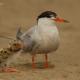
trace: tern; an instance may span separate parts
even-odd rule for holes
[[[60,41],[60,37],[58,29],[56,25],[56,22],[61,22],[59,23],[65,22],[67,23],[68,21],[64,19],[58,17],[58,16],[55,12],[49,11],[44,11],[46,12],[42,12],[37,18],[37,22],[36,25],[35,25],[26,31],[27,32],[22,33],[20,29],[19,28],[16,35],[17,41],[18,39],[21,43],[20,44],[22,45],[21,50],[22,52],[26,51],[24,52],[29,53],[32,55],[32,67],[35,68],[35,55],[38,54],[44,54],[45,56],[45,60],[44,67],[47,68],[48,66],[48,58],[47,54],[55,51],[58,49]]]

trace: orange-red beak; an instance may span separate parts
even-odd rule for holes
[[[69,23],[70,22],[64,19],[56,17],[58,18],[52,20],[54,20],[54,21],[62,23],[61,22]]]

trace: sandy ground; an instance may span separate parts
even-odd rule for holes
[[[16,30],[19,26],[22,26],[22,30],[23,32],[25,31],[33,25],[34,25],[36,21],[35,17],[43,11],[48,10],[56,11],[59,15],[61,17],[66,19],[70,21],[70,23],[68,24],[58,24],[61,38],[61,44],[58,50],[53,54],[49,54],[49,66],[51,66],[47,69],[45,69],[42,67],[44,60],[44,55],[37,55],[36,60],[36,65],[37,65],[36,69],[32,69],[31,66],[31,56],[28,54],[24,55],[17,60],[14,65],[19,71],[20,72],[12,73],[0,73],[0,80],[80,80],[80,9],[79,11],[80,5],[80,0],[0,0],[0,35],[8,36],[14,38],[15,38]],[[5,47],[7,46],[10,40],[0,38],[0,48]]]

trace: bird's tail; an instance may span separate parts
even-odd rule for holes
[[[21,28],[20,26],[17,30],[16,37],[17,40],[20,40],[21,34],[22,36]]]

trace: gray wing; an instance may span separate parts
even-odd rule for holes
[[[22,41],[23,45],[23,50],[27,52],[31,52],[36,46],[38,46],[37,42],[32,38],[32,36],[34,33],[36,26],[35,26],[31,28],[26,32],[24,33],[20,36],[20,40]]]

